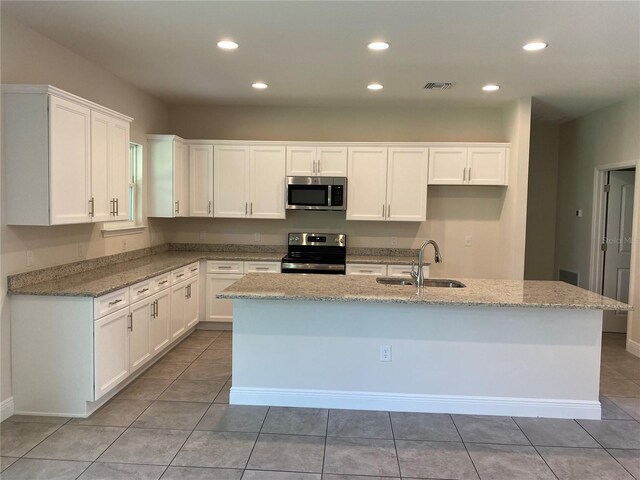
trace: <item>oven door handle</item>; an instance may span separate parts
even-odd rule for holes
[[[282,269],[297,270],[311,270],[338,271],[344,271],[346,266],[338,264],[329,264],[307,263],[294,263],[284,262],[280,265]]]

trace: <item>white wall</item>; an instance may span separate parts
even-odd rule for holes
[[[50,84],[135,118],[131,128],[131,140],[145,146],[147,133],[166,131],[168,124],[168,109],[164,104],[96,65],[23,25],[4,13],[1,20],[1,43],[0,60],[2,83],[17,83]],[[0,347],[1,351],[0,400],[11,397],[10,342],[10,316],[9,299],[5,297],[7,275],[33,269],[80,260],[78,244],[82,244],[86,251],[84,258],[94,258],[122,251],[122,240],[126,238],[127,250],[142,248],[150,245],[152,232],[156,243],[163,243],[163,233],[152,226],[144,234],[132,235],[124,237],[102,238],[99,224],[49,227],[25,227],[7,226],[4,222],[5,216],[3,211],[1,228],[2,274],[2,311]],[[34,251],[35,263],[32,268],[26,266],[26,249]],[[3,165],[2,178],[5,182]]]
[[[560,129],[559,146],[559,157],[556,236],[556,252],[555,269],[564,268],[578,273],[580,286],[587,289],[589,284],[590,252],[594,176],[595,166],[623,162],[636,162],[638,173],[640,170],[640,93],[623,101],[562,125]],[[640,260],[638,230],[640,223],[640,195],[636,194],[636,209],[634,214],[635,230],[633,241],[632,269],[631,273],[632,285],[630,301],[636,308],[640,308]],[[636,354],[640,354],[640,314],[634,311],[630,316],[631,329],[627,338],[638,344]],[[583,217],[579,218],[574,215],[577,209],[583,209]],[[636,184],[636,192],[640,191]]]

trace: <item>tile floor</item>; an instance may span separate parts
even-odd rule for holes
[[[603,349],[602,387],[603,421],[585,421],[457,415],[398,413],[268,407],[228,406],[231,369],[231,333],[197,331],[95,414],[84,420],[76,419],[14,416],[0,425],[2,479],[162,480],[273,480],[354,480],[355,475],[371,480],[377,477],[436,479],[613,479],[640,479],[640,360],[624,351],[624,335],[605,335]]]

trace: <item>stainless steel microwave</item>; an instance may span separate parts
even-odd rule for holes
[[[313,210],[346,210],[346,187],[347,179],[344,177],[295,177],[289,176],[287,179],[287,200],[286,209]]]

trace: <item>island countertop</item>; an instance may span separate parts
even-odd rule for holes
[[[460,288],[424,287],[418,296],[414,286],[404,286],[377,284],[375,276],[304,275],[256,273],[247,275],[218,294],[217,298],[238,299],[312,301],[389,303],[440,305],[545,308],[628,311],[634,309],[629,305],[563,282],[553,281],[533,281],[456,278],[467,286]]]

